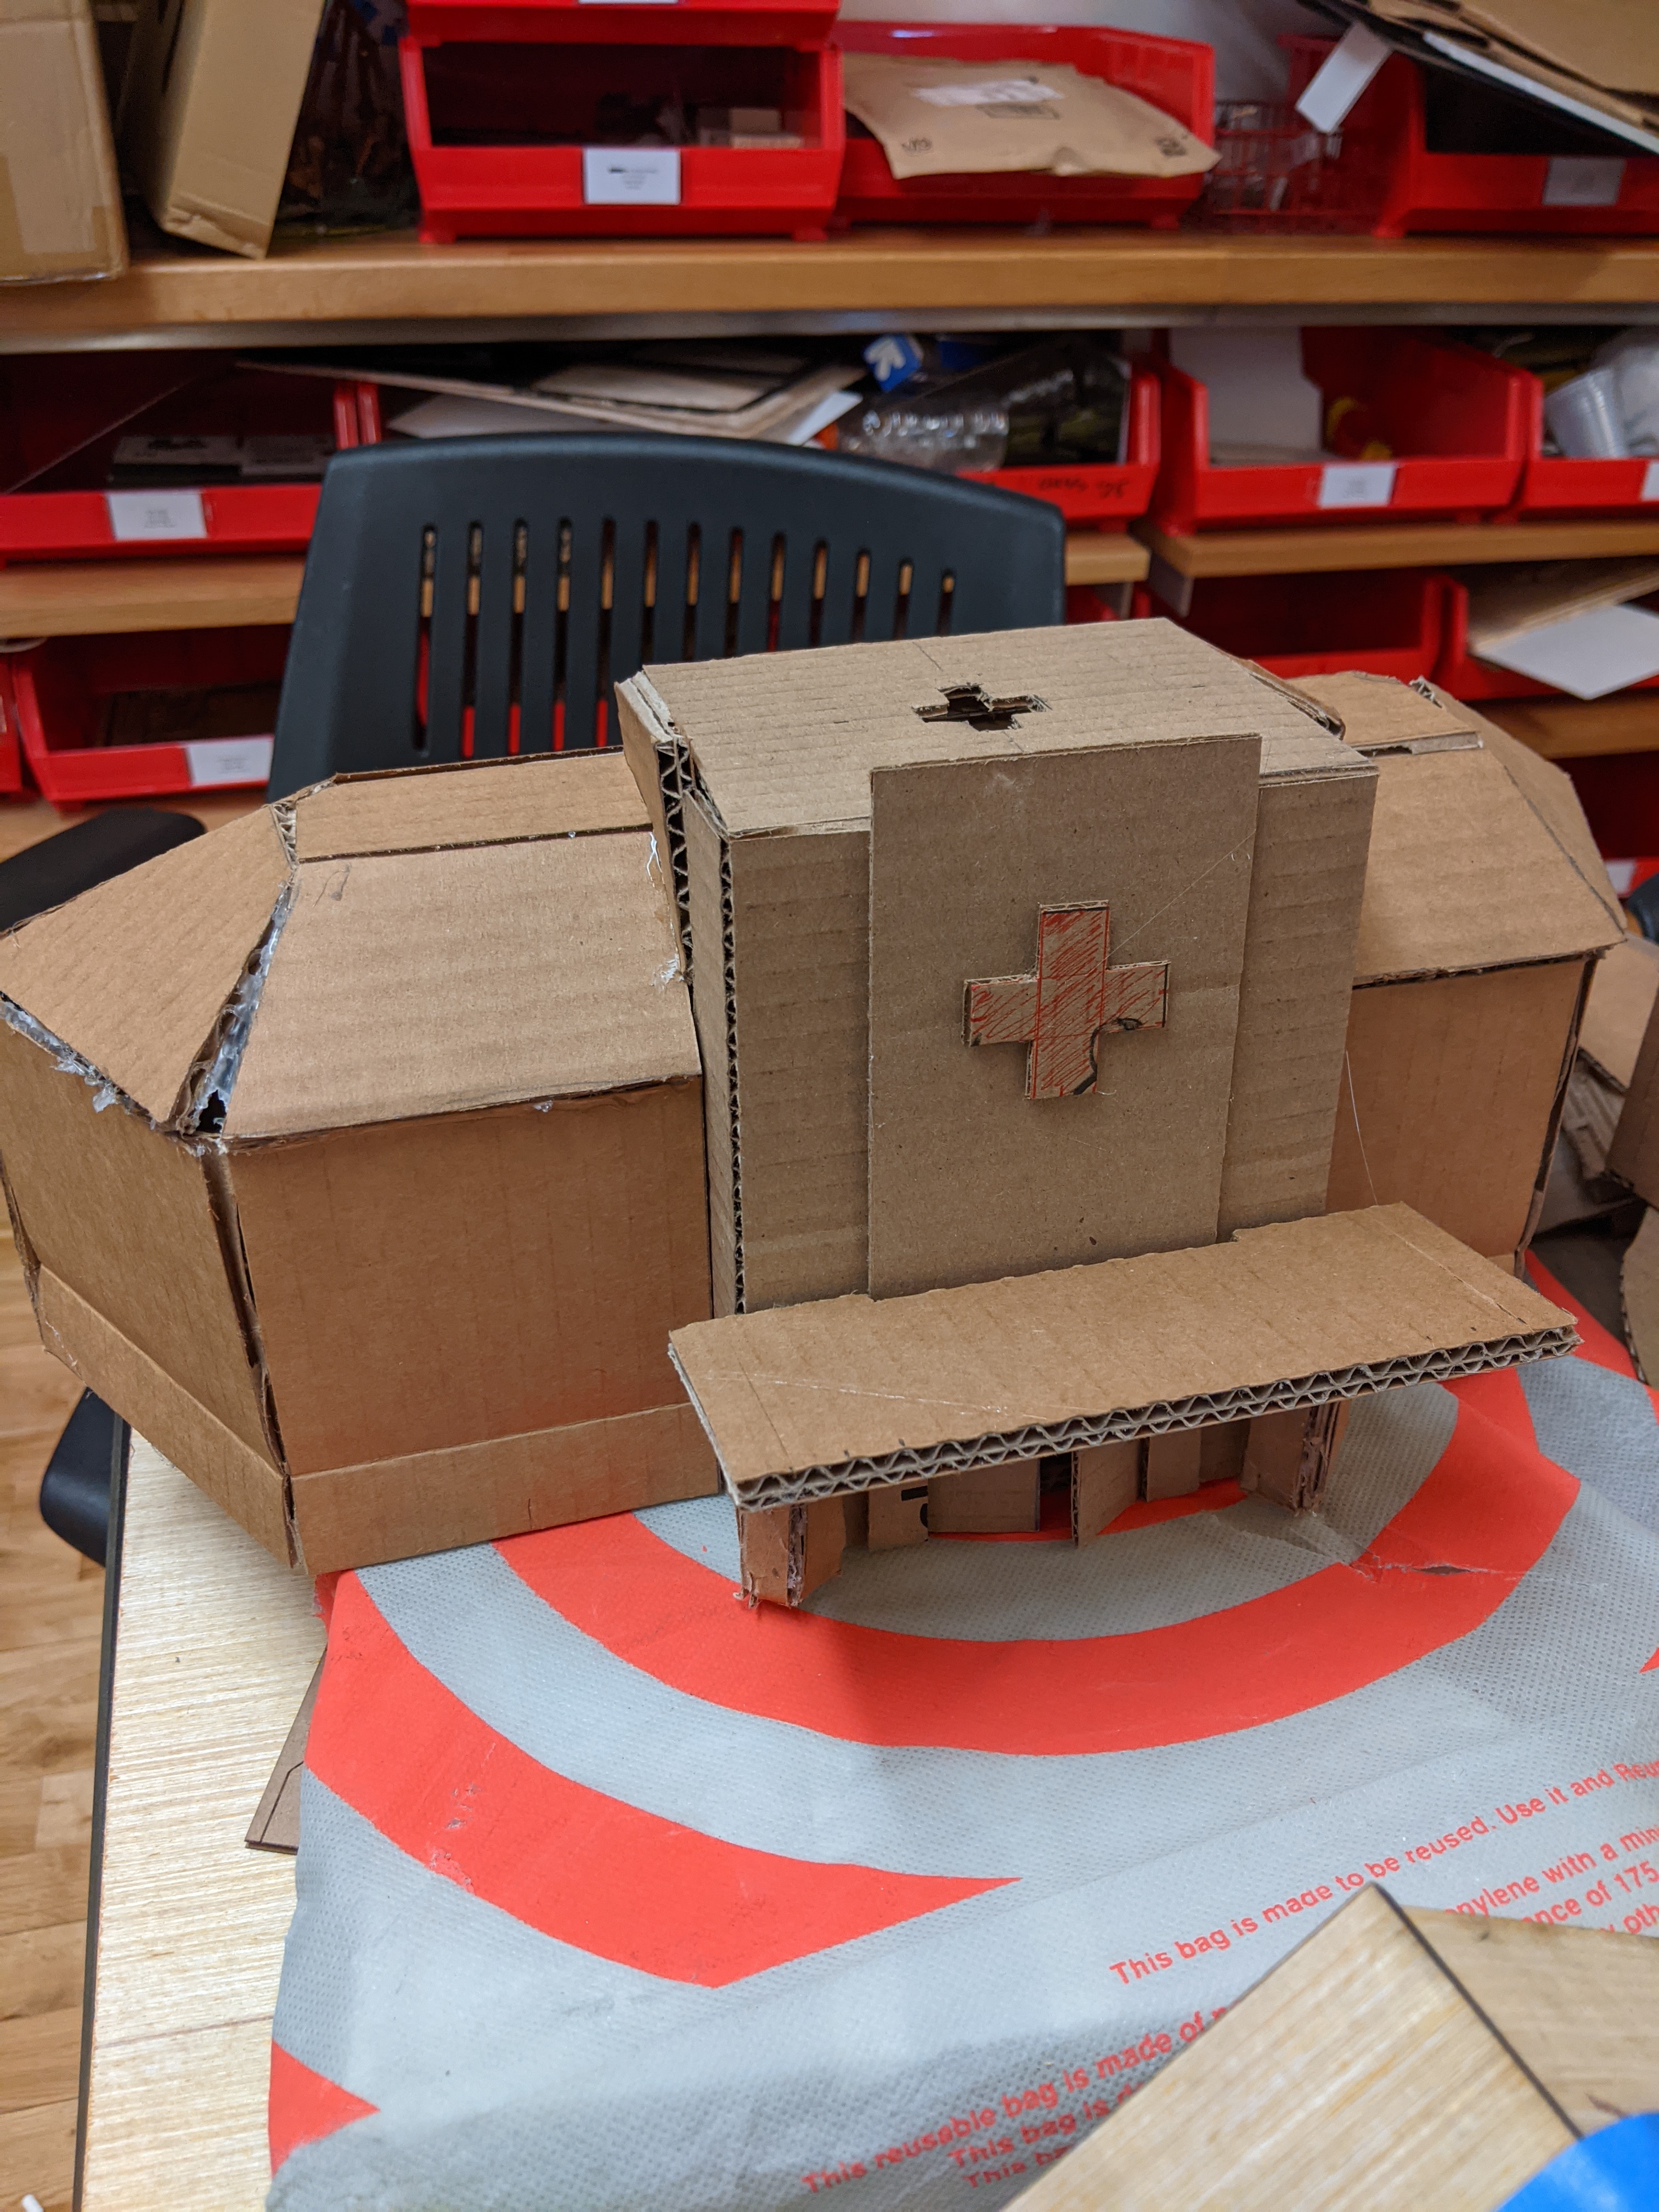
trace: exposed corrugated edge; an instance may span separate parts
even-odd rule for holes
[[[690,750],[675,726],[670,709],[642,671],[617,686],[629,698],[644,726],[653,729],[653,739],[668,848],[666,858],[684,975],[689,980],[691,972],[692,945],[689,904],[689,872],[684,827],[684,793],[690,771]]]
[[[293,902],[297,884],[295,817],[298,797],[272,804],[269,811],[285,850],[289,875],[273,905],[270,920],[186,1078],[181,1106],[175,1106],[173,1119],[185,1133],[216,1132],[224,1119],[274,953]]]
[[[1579,1341],[1575,1328],[1565,1326],[1209,1395],[1197,1395],[1052,1424],[1030,1425],[929,1447],[818,1465],[794,1474],[769,1475],[743,1485],[733,1480],[721,1459],[721,1475],[736,1502],[748,1510],[802,1502],[822,1496],[1109,1443],[1182,1431],[1270,1413],[1311,1407],[1408,1383],[1454,1379],[1570,1353]],[[720,1447],[672,1342],[669,1355],[719,1458]]]

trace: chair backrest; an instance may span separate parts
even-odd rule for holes
[[[745,441],[558,433],[360,447],[335,457],[325,478],[280,702],[270,793],[277,798],[330,774],[614,743],[613,684],[647,664],[854,641],[1044,625],[1064,618],[1064,527],[1057,510],[1037,501],[892,465]]]

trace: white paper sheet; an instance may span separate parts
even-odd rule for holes
[[[1659,676],[1659,615],[1641,607],[1621,605],[1599,608],[1482,647],[1480,659],[1553,686],[1579,699],[1595,699]]]

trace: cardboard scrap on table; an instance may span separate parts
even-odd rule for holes
[[[1363,2174],[1365,2212],[1411,2212],[1423,2204],[1487,2212],[1532,2204],[1523,2185],[1582,2140],[1651,2107],[1659,2094],[1659,1947],[1635,1934],[1510,1923],[1455,1912],[1401,1910],[1382,1888],[1368,1886],[1347,1902],[1060,2165],[1016,2198],[1016,2212],[1097,2212],[1135,2203],[1250,2208],[1272,2202],[1294,2175],[1293,2202],[1309,2206],[1357,2203],[1350,2178]],[[1635,2207],[1638,2197],[1568,2188],[1536,2206]]]
[[[249,1846],[295,1853],[300,1846],[301,1781],[308,1732],[325,1661],[319,1660],[283,1743],[245,1838]]]
[[[1059,175],[1097,173],[1172,177],[1208,171],[1218,153],[1172,117],[1133,94],[1065,64],[1012,58],[992,64],[846,52],[842,57],[845,107],[880,142],[896,178],[947,173],[1046,171]]]

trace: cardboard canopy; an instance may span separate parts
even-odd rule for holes
[[[1329,1160],[1376,769],[1319,708],[1170,624],[1146,622],[890,643],[647,670],[619,691],[624,741],[672,862],[706,1074],[715,1310],[723,1313],[866,1290],[880,1297],[1190,1243],[1321,1209]]]
[[[668,904],[636,793],[622,760],[542,758],[336,781],[181,847],[0,939],[0,1160],[46,1341],[270,1547],[321,1568],[416,1552],[712,1486],[713,1469],[666,1363],[668,1328],[708,1310],[698,1055]]]
[[[1577,1340],[1569,1316],[1401,1205],[1244,1231],[1233,1242],[878,1302],[859,1297],[704,1322],[675,1332],[672,1355],[715,1449],[728,1489],[744,1507],[769,1507],[895,1481],[1324,1404],[1403,1382],[1472,1374],[1568,1352]]]

